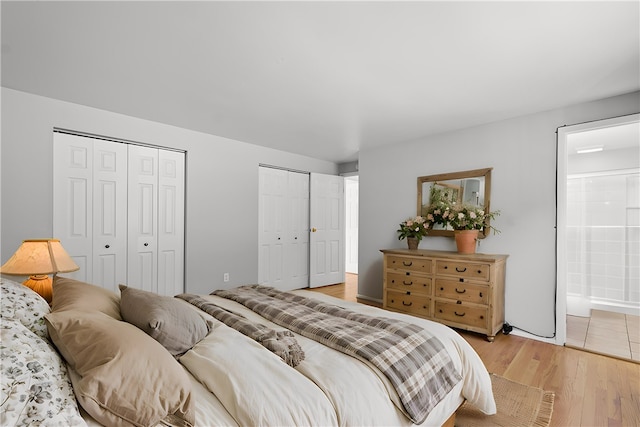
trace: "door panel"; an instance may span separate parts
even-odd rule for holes
[[[168,295],[184,292],[184,237],[185,153],[140,146],[84,136],[66,134],[56,131],[53,135],[53,186],[54,192],[53,227],[54,237],[59,238],[80,269],[65,276],[95,284],[117,292],[119,283]]]
[[[259,172],[259,277],[259,283],[279,288],[283,286],[285,263],[285,256],[284,247],[285,241],[284,228],[286,211],[285,202],[287,187],[287,171],[272,168],[260,167]]]
[[[158,149],[131,145],[129,149],[128,212],[128,265],[127,284],[136,288],[156,292],[157,288],[157,226],[158,205],[157,198],[157,181]]]
[[[344,177],[311,173],[310,200],[310,224],[311,228],[310,247],[310,287],[316,287],[345,282],[344,262],[345,258],[344,251],[345,230],[344,189]]]
[[[308,253],[309,231],[309,178],[307,174],[265,167],[260,167],[259,172],[260,189],[259,196],[259,283],[275,287],[281,290],[290,290],[308,287],[308,278],[309,264]]]
[[[288,172],[288,205],[290,209],[290,213],[288,222],[289,226],[286,242],[288,257],[287,255],[288,277],[290,282],[288,288],[292,289],[296,289],[308,287],[309,279],[309,250],[308,246],[309,238],[309,176],[305,174],[293,172]]]
[[[185,153],[159,150],[159,173],[158,184],[159,188],[158,231],[158,249],[160,268],[158,275],[158,293],[162,295],[168,295],[172,296],[184,292],[184,213]]]
[[[116,292],[119,284],[127,282],[127,208],[127,146],[124,144],[99,140],[93,140],[93,175],[94,179],[93,188],[93,278],[92,283]]]
[[[93,248],[92,244],[93,234],[92,222],[93,214],[93,205],[91,201],[91,193],[93,185],[93,145],[87,143],[83,137],[58,133],[53,134],[53,186],[54,190],[53,205],[53,231],[54,237],[60,239],[67,252],[81,269],[63,276],[91,282],[93,275]]]

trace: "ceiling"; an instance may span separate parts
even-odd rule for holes
[[[339,163],[357,160],[359,151],[386,144],[408,141],[439,133],[640,90],[640,10],[638,1],[499,2],[376,1],[315,2],[177,1],[105,2],[1,1],[2,86],[23,91]]]

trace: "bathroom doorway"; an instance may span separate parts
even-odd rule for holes
[[[628,116],[560,128],[558,135],[558,335],[567,345],[627,359],[640,360],[640,125],[637,115]]]

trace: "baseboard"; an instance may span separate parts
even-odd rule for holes
[[[511,334],[543,342],[557,345],[561,345],[563,344],[558,344],[555,340],[555,338],[550,338],[542,337],[520,330],[516,328],[518,327],[514,327],[511,333]]]
[[[374,298],[364,295],[358,293],[356,296],[357,299],[360,299],[370,301],[379,304],[381,307],[383,303],[383,300],[381,299]]]

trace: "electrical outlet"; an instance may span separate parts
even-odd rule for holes
[[[226,282],[230,281],[229,280],[229,273],[224,273],[223,277],[223,281]]]

